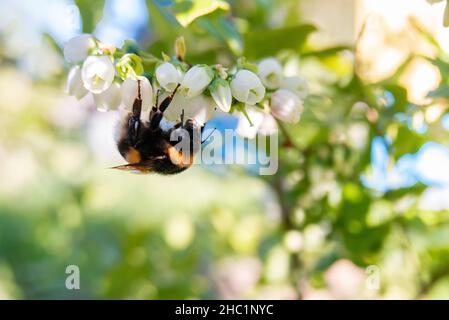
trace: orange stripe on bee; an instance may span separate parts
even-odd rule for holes
[[[185,155],[182,151],[177,150],[174,146],[169,146],[167,150],[168,155],[170,159],[175,165],[179,165],[181,167],[186,167],[191,165],[193,161],[193,155],[188,155],[190,156]]]
[[[141,161],[141,156],[139,151],[134,148],[130,147],[126,154],[126,159],[128,163],[137,163]]]

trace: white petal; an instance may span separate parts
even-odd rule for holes
[[[289,90],[285,89],[280,89],[273,93],[271,100],[271,111],[273,115],[278,119],[288,123],[295,123],[299,122],[301,114],[303,110],[303,101],[293,92]]]
[[[303,99],[308,95],[309,91],[308,85],[305,79],[301,77],[297,76],[292,76],[290,77],[285,77],[283,80],[281,87],[287,89],[288,89],[294,92],[302,99]]]
[[[142,111],[147,111],[152,104],[152,100],[153,92],[151,85],[149,81],[146,77],[140,76],[136,80],[128,78],[123,82],[122,87],[122,101],[125,106],[126,110],[132,110],[134,102],[138,97],[138,80],[140,84],[140,91],[142,102]]]
[[[109,57],[105,56],[89,56],[85,61],[82,68],[82,78],[85,88],[93,93],[98,94],[103,92],[108,89],[114,79],[115,73],[115,69],[113,64]]]
[[[182,79],[182,73],[172,64],[168,62],[165,62],[156,69],[155,73],[157,80],[161,86],[167,91],[172,92],[181,81]]]
[[[232,94],[236,100],[253,105],[259,102],[264,98],[265,92],[265,88],[262,84],[259,78],[255,74],[250,71],[246,70],[239,70],[235,76],[230,85]]]
[[[268,114],[264,114],[264,117],[262,122],[260,126],[258,131],[260,134],[268,136],[274,134],[278,131],[278,126],[276,121],[272,115]]]
[[[95,41],[93,37],[89,34],[82,34],[71,39],[65,44],[63,52],[65,60],[71,63],[78,63],[86,59],[88,55],[88,51],[95,46]]]
[[[116,110],[120,104],[121,102],[121,92],[120,85],[116,83],[112,83],[110,87],[105,91],[102,93],[98,94],[94,94],[94,101],[96,105],[98,111],[103,111]]]
[[[81,74],[81,70],[79,66],[75,66],[73,67],[72,67],[68,75],[68,77],[65,92],[70,95],[75,96],[78,100],[85,96],[88,92],[85,88],[83,84]]]
[[[243,137],[247,137],[247,138],[251,139],[255,138],[264,119],[264,114],[256,109],[255,107],[251,106],[246,106],[246,112],[248,116],[251,121],[251,124],[243,113],[239,113],[238,118],[238,124],[236,130],[237,134]]]
[[[267,88],[272,89],[276,89],[280,87],[283,76],[283,72],[281,64],[276,59],[272,58],[266,58],[259,62],[258,67],[258,73],[263,83]]]
[[[201,95],[191,98],[186,97],[183,95],[177,93],[174,97],[169,106],[164,113],[164,116],[168,121],[179,122],[184,109],[184,120],[190,119],[194,119],[200,124],[204,124],[213,117],[216,106],[212,99]],[[167,95],[168,94],[162,94],[159,99],[159,105]]]
[[[213,76],[206,66],[194,66],[188,70],[184,77],[183,82],[182,80],[180,91],[186,95],[186,96],[191,98],[199,95],[203,92],[213,79]]]
[[[221,84],[217,85],[217,86],[214,91],[211,92],[211,95],[217,105],[221,110],[225,112],[229,112],[232,104],[232,95],[230,87],[228,83],[226,82],[227,83],[223,85]]]

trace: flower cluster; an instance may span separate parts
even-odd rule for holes
[[[143,52],[129,53],[126,46],[120,49],[103,44],[91,35],[83,34],[69,40],[64,49],[65,60],[74,65],[69,72],[66,90],[68,94],[80,99],[88,94],[92,94],[98,110],[102,111],[115,110],[121,105],[130,111],[139,91],[141,95],[143,111],[148,110],[157,100],[160,102],[174,91],[178,90],[164,116],[169,121],[178,121],[183,110],[185,117],[195,119],[200,123],[204,123],[214,116],[217,112],[236,113],[240,119],[237,130],[242,136],[253,137],[258,133],[269,134],[276,130],[276,119],[290,123],[297,123],[303,110],[303,100],[307,94],[307,84],[301,77],[285,77],[280,62],[273,58],[267,58],[254,65],[242,59],[232,68],[226,68],[218,64],[210,65],[201,64],[192,66],[184,62],[185,47],[182,38],[176,41],[176,57],[171,58],[165,55],[160,59]]]

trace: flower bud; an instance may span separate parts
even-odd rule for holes
[[[67,42],[64,47],[63,52],[65,60],[71,63],[78,63],[86,59],[89,53],[89,51],[95,47],[95,39],[89,34],[81,34],[81,35],[74,37]]]
[[[85,61],[82,67],[82,78],[85,88],[93,93],[97,94],[103,92],[109,88],[114,79],[115,74],[115,70],[111,60],[108,56],[89,56]]]
[[[216,106],[214,102],[211,98],[201,95],[191,98],[185,96],[180,94],[176,94],[171,102],[169,106],[164,113],[165,119],[175,122],[179,122],[184,109],[184,121],[188,119],[195,119],[198,123],[202,125],[206,123],[207,121],[213,117]],[[160,104],[166,96],[164,93],[159,99]]]
[[[191,98],[200,95],[206,88],[212,80],[214,76],[212,70],[208,66],[204,65],[197,65],[189,69],[185,75],[183,81],[182,79],[180,91],[184,93],[187,97]]]
[[[135,54],[125,54],[116,64],[117,75],[123,79],[130,78],[135,78],[139,75],[141,75],[144,71],[141,58]]]
[[[162,88],[171,93],[182,80],[182,74],[172,63],[166,62],[156,68],[155,75],[157,80]]]
[[[181,61],[183,61],[185,56],[186,51],[186,47],[184,38],[185,37],[181,36],[177,38],[175,42],[175,47],[176,57]]]
[[[85,96],[88,92],[84,86],[83,83],[81,75],[81,70],[79,66],[75,66],[73,67],[72,67],[68,75],[68,77],[65,91],[68,94],[76,97],[78,100]]]
[[[285,122],[290,123],[295,123],[299,122],[300,116],[303,109],[303,102],[296,94],[289,90],[285,89],[280,89],[272,94],[271,101],[271,111],[274,117]]]
[[[285,77],[283,80],[281,87],[292,91],[298,95],[301,99],[303,99],[307,96],[309,92],[308,85],[305,79],[301,77],[297,76],[293,76],[289,77]]]
[[[265,93],[265,89],[257,75],[250,71],[246,70],[239,70],[235,76],[230,85],[232,94],[236,100],[250,105],[254,105],[259,102],[264,98]]]
[[[258,74],[262,81],[265,86],[270,89],[276,89],[280,87],[283,77],[283,72],[282,67],[277,59],[271,58],[267,58],[260,61],[258,65]]]
[[[218,107],[224,112],[229,112],[232,104],[232,95],[230,87],[228,82],[224,80],[218,80],[214,87],[210,92],[213,99]]]
[[[152,100],[153,91],[150,83],[147,78],[142,76],[138,76],[136,80],[128,78],[123,82],[122,87],[122,101],[125,106],[126,110],[132,110],[134,102],[138,97],[138,82],[140,85],[140,93],[142,101],[142,111],[146,111],[151,106]]]
[[[102,111],[103,112],[117,109],[121,102],[121,94],[120,85],[116,83],[112,83],[110,87],[105,91],[99,94],[94,94],[94,101],[96,105],[98,111]]]

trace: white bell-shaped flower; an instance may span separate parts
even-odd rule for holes
[[[290,77],[286,77],[284,78],[281,86],[282,88],[290,90],[294,92],[302,99],[303,99],[308,95],[309,91],[308,85],[305,79],[301,77],[297,76],[292,76]]]
[[[254,105],[259,102],[264,98],[265,92],[265,88],[260,80],[257,75],[250,71],[246,70],[239,70],[230,84],[232,94],[236,100],[250,105]]]
[[[228,82],[224,80],[223,81],[219,81],[214,89],[210,92],[213,99],[218,107],[224,112],[229,112],[232,104],[232,95],[230,87]]]
[[[241,112],[238,115],[238,122],[236,130],[237,134],[244,137],[251,139],[255,138],[264,119],[264,113],[252,106],[246,106],[245,110],[247,115]]]
[[[122,101],[126,109],[131,111],[135,100],[138,98],[138,82],[140,85],[140,97],[142,100],[142,111],[146,111],[151,106],[152,102],[153,92],[152,87],[148,79],[142,76],[138,76],[137,79],[128,78],[123,82],[121,87],[122,89]]]
[[[172,63],[166,62],[156,68],[155,75],[159,85],[167,91],[171,93],[182,80],[182,72],[175,67]]]
[[[267,136],[274,134],[278,131],[278,126],[276,121],[274,117],[270,114],[264,113],[264,117],[262,122],[259,128],[258,133]]]
[[[115,74],[115,69],[113,64],[111,60],[108,56],[89,56],[85,61],[82,67],[82,77],[85,88],[93,93],[98,94],[103,92],[107,90],[113,82]]]
[[[180,91],[186,96],[190,98],[194,97],[199,95],[205,90],[212,80],[214,76],[213,71],[208,66],[204,65],[196,65],[189,69],[185,75],[181,83]]]
[[[122,99],[121,94],[121,89],[119,83],[112,83],[110,87],[105,91],[99,94],[94,94],[94,101],[96,105],[98,111],[102,111],[103,112],[111,110],[116,110],[120,104]]]
[[[95,47],[95,39],[89,34],[83,34],[74,37],[67,42],[64,47],[63,51],[65,60],[71,63],[77,63],[81,62],[86,59],[89,53],[89,50]]]
[[[265,86],[270,89],[276,89],[280,87],[282,82],[283,76],[283,70],[281,65],[276,58],[267,58],[260,61],[258,65],[258,74],[262,81]]]
[[[289,123],[295,123],[299,122],[301,114],[303,110],[303,101],[293,92],[289,90],[285,89],[280,89],[272,94],[271,101],[271,112],[273,116],[282,121]]]
[[[192,98],[185,97],[184,95],[177,93],[174,97],[169,106],[164,113],[164,118],[169,121],[176,123],[180,121],[182,112],[184,111],[184,122],[188,119],[195,119],[198,124],[202,125],[204,124],[213,117],[216,106],[213,100],[209,97],[202,95],[197,96]],[[159,97],[159,102],[160,104],[167,95],[164,94]]]
[[[86,88],[84,87],[81,75],[81,69],[79,66],[75,66],[73,67],[72,67],[68,75],[66,87],[65,92],[70,95],[76,97],[78,100],[85,96],[88,92]]]

